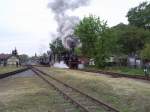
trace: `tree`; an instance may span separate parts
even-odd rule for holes
[[[51,44],[50,42],[50,48],[54,56],[54,60],[59,60],[61,53],[62,53],[66,50],[65,49],[63,45],[62,40],[60,38],[56,38]]]
[[[28,55],[24,54],[20,55],[19,54],[20,63],[26,63],[28,61],[29,57]]]
[[[146,44],[144,48],[141,52],[141,55],[142,59],[146,60],[150,60],[150,44]]]
[[[112,28],[115,34],[115,37],[117,48],[119,52],[119,53],[128,55],[131,54],[136,54],[140,52],[140,50],[142,50],[145,44],[150,38],[150,32],[143,29],[144,28],[140,28],[133,26],[120,24]]]
[[[75,27],[75,31],[74,32],[77,37],[79,37],[81,44],[82,44],[81,51],[83,55],[90,58],[94,58],[95,60],[96,65],[99,67],[101,67],[105,65],[105,61],[108,56],[108,51],[110,50],[106,47],[110,46],[107,41],[109,40],[108,38],[110,34],[108,33],[109,31],[106,22],[102,21],[101,21],[99,17],[96,17],[92,15],[88,16],[90,17],[84,17],[84,19],[80,21],[80,23]]]
[[[78,56],[82,56],[83,55],[81,51],[81,47],[76,47],[75,50],[75,54]]]
[[[118,40],[122,37],[122,33],[128,28],[128,25],[121,23],[119,23],[119,24],[111,28],[112,35],[111,42],[110,42],[112,46],[111,48],[112,50],[112,54],[115,55],[119,55],[117,56],[122,55],[121,43],[120,45],[118,42]]]
[[[91,15],[88,17],[83,17],[85,18],[81,21],[80,22],[76,27],[75,30],[75,34],[78,38],[79,37],[80,40],[82,44],[81,50],[83,52],[81,53],[88,57],[93,57],[96,47],[96,42],[99,35],[100,28],[98,27],[102,24],[101,23],[99,18],[95,18],[95,17]]]
[[[146,28],[144,27],[149,26],[150,28],[150,3],[148,2],[144,2],[142,3],[138,6],[129,10],[127,14],[128,20],[130,24],[131,25],[138,26],[136,27]]]
[[[127,29],[125,29],[121,35],[121,37],[118,41],[118,42],[120,45],[123,53],[128,54],[134,54],[138,53],[141,49],[142,50],[144,46],[147,39],[148,37],[149,39],[150,33],[146,31],[143,29],[135,27],[129,26],[128,25]]]

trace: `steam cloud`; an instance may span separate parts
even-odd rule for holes
[[[72,11],[80,7],[88,5],[89,1],[90,0],[53,0],[53,2],[50,2],[48,5],[54,13],[55,15],[55,20],[57,21],[58,27],[57,31],[58,33],[57,37],[61,37],[64,43],[65,43],[66,39],[69,38],[73,38],[73,34],[74,30],[73,30],[76,24],[79,23],[79,18],[75,16],[71,16],[67,15],[67,13],[66,12],[70,10]]]

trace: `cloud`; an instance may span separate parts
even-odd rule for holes
[[[107,21],[109,26],[113,26],[116,25],[121,22],[126,23],[128,23],[126,16],[126,15],[130,8],[137,6],[140,3],[144,1],[142,0],[91,0],[91,4],[89,6],[80,8],[75,11],[71,11],[67,12],[71,15],[75,15],[73,16],[77,15],[81,18],[85,17],[83,16],[88,16],[89,14],[93,14],[100,17],[103,20]],[[147,0],[149,1],[150,1],[150,0]]]
[[[54,22],[52,14],[50,14],[50,10],[47,7],[48,1],[40,0],[7,0],[5,1],[0,1],[0,6],[2,9],[0,12],[0,52],[9,52],[16,47],[20,53],[26,53],[30,55],[34,55],[35,52],[39,52],[40,46],[43,46],[44,51],[49,49],[49,43],[53,37],[50,36],[50,32],[55,32],[57,26],[55,20]]]

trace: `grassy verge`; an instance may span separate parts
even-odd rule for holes
[[[70,103],[66,102],[58,93],[46,84],[40,79],[36,77],[14,77],[11,81],[11,78],[2,80],[0,80],[0,112],[65,112],[66,109],[71,107]],[[76,112],[80,112],[77,110],[73,111]]]
[[[150,84],[146,82],[143,82],[131,79],[121,78],[114,78],[107,76],[102,75],[98,77],[96,73],[80,72],[82,71],[71,70],[48,68],[41,68],[43,71],[51,73],[53,76],[63,81],[68,84],[81,90],[88,94],[101,100],[110,104],[118,109],[122,112],[150,112]]]
[[[1,67],[0,65],[0,74],[1,74],[13,71],[23,68],[21,67],[11,66]]]
[[[122,67],[107,67],[103,69],[97,69],[92,67],[88,67],[85,69],[99,70],[107,71],[112,72],[118,73],[131,75],[135,75],[144,76],[145,74],[144,75],[144,70],[141,68],[136,68]],[[149,73],[150,75],[150,71],[149,69]]]

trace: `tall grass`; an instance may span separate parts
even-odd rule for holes
[[[42,68],[45,72],[49,72],[52,75],[68,84],[81,90],[90,95],[99,99],[112,105],[117,108],[122,112],[150,112],[150,84],[145,82],[138,81],[133,79],[119,78],[113,78],[109,76],[101,75],[100,76],[95,73],[91,73],[78,71],[74,70],[57,69],[51,68],[53,69],[46,68]]]

